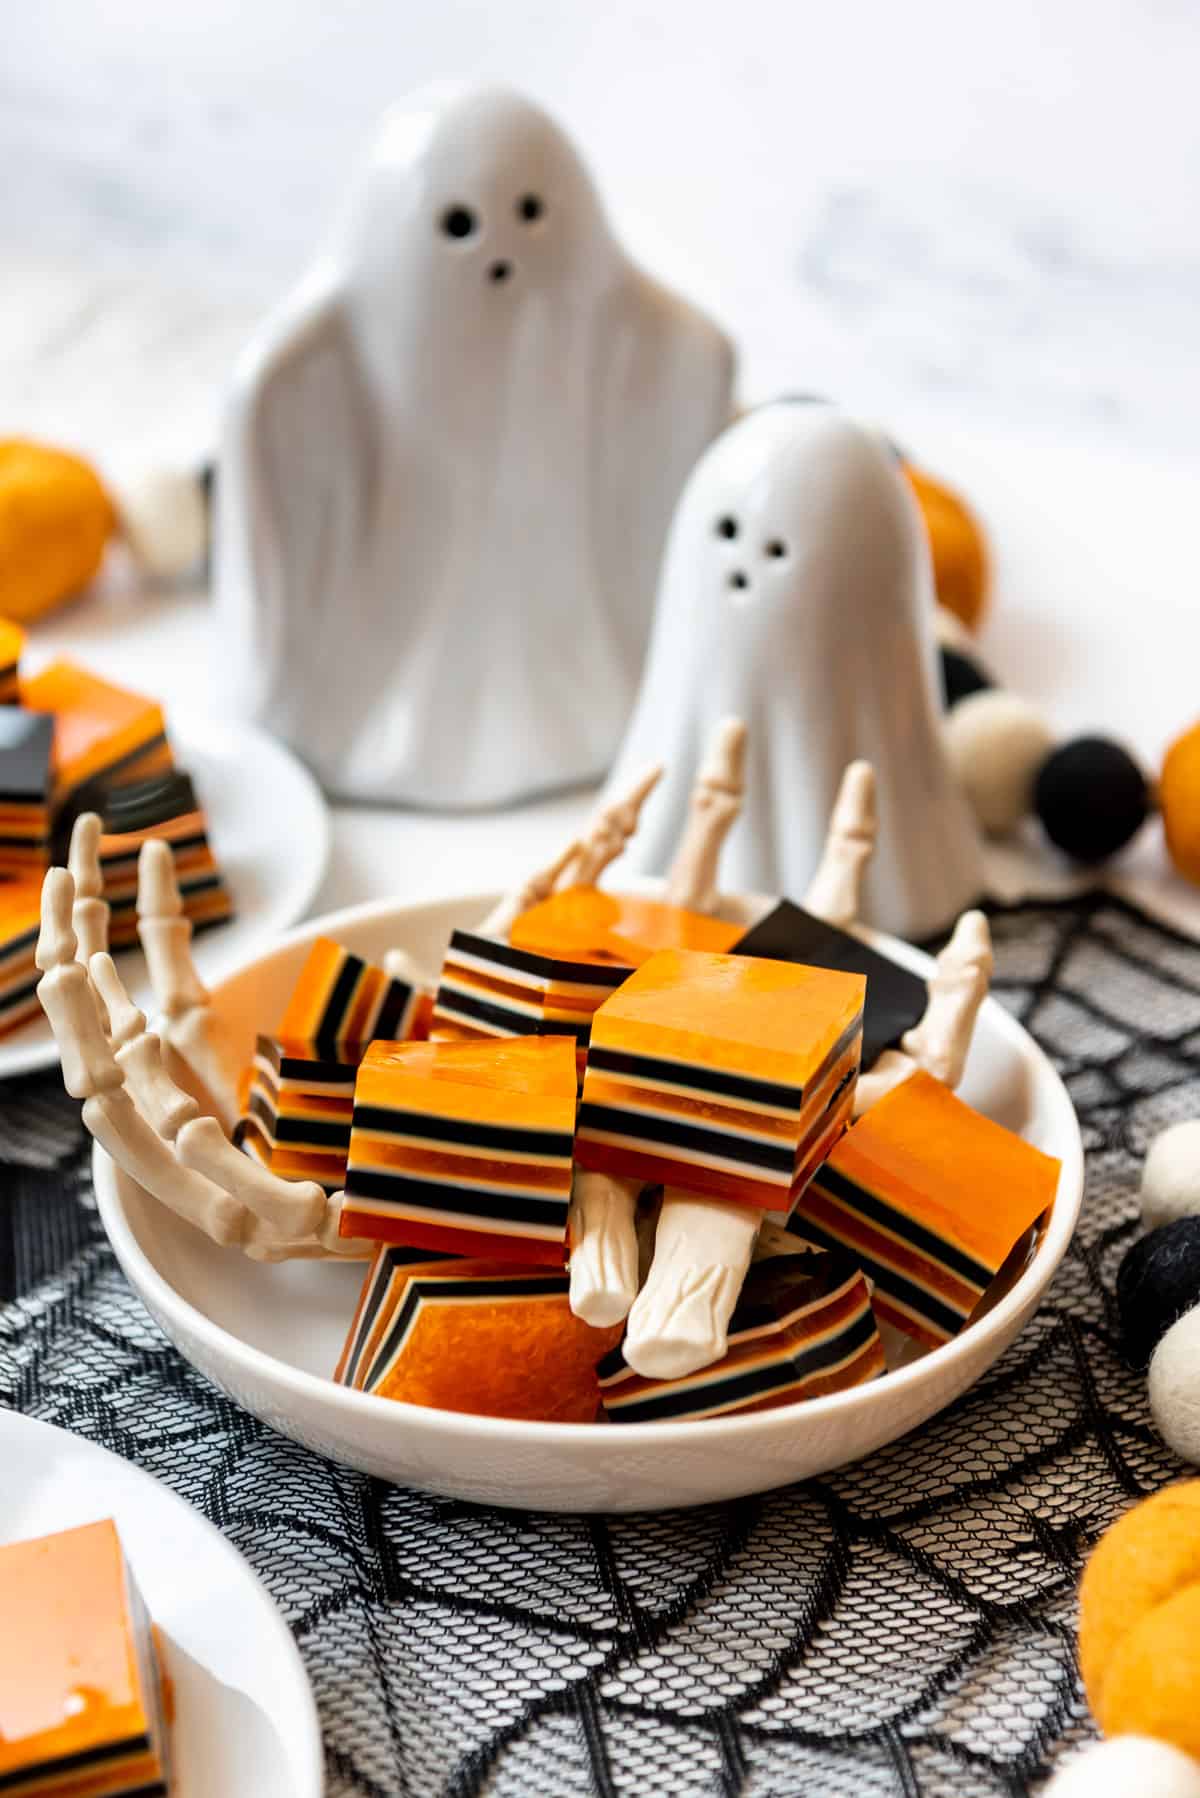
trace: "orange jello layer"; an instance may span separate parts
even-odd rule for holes
[[[579,961],[616,962],[636,966],[663,948],[677,948],[725,952],[745,934],[745,926],[683,909],[648,896],[615,893],[593,887],[574,887],[558,892],[522,913],[511,927],[510,939],[514,947]]]
[[[111,1520],[0,1549],[0,1775],[6,1792],[93,1794],[132,1790],[164,1776],[150,1739],[156,1732],[157,1693],[146,1689],[148,1672],[154,1669],[148,1626],[128,1586],[120,1543]],[[24,1769],[45,1768],[28,1786],[18,1777]],[[70,1767],[56,1771],[52,1763],[69,1760]]]

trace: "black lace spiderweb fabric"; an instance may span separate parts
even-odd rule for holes
[[[1135,1231],[1138,1169],[1147,1144],[1165,1124],[1200,1112],[1200,948],[1113,899],[996,911],[997,993],[1046,1047],[1066,1079],[1083,1126],[1089,1174],[1081,1228],[1043,1307],[1001,1362],[949,1412],[864,1462],[805,1485],[705,1509],[639,1518],[593,1519],[491,1511],[388,1486],[324,1462],[242,1413],[177,1356],[123,1281],[91,1210],[88,1154],[75,1107],[53,1075],[11,1084],[0,1093],[0,1401],[107,1445],[161,1479],[219,1525],[259,1572],[296,1635],[321,1710],[330,1798],[490,1794],[498,1798],[743,1794],[761,1798],[869,1798],[1022,1793],[1036,1788],[1052,1761],[1091,1735],[1074,1659],[1074,1599],[1082,1558],[1098,1533],[1129,1504],[1183,1471],[1150,1426],[1143,1378],[1123,1367],[1117,1348],[1112,1280]]]

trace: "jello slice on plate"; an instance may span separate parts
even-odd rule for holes
[[[519,915],[509,931],[512,947],[570,960],[611,962],[626,967],[637,966],[662,949],[679,948],[714,952],[728,951],[745,932],[742,925],[683,909],[648,895],[623,894],[588,886],[575,886],[555,893]]]
[[[618,1346],[598,1368],[603,1411],[610,1421],[620,1423],[690,1419],[766,1409],[858,1385],[884,1372],[884,1355],[865,1281],[859,1268],[845,1255],[814,1250],[771,1257],[751,1266],[729,1326],[727,1353],[720,1360],[689,1376],[671,1380],[644,1379],[626,1364]]]
[[[876,1316],[930,1347],[953,1337],[968,1320],[1016,1244],[1053,1203],[1061,1164],[958,1099],[948,1088],[925,1072],[917,1072],[878,1102],[846,1132],[813,1177],[789,1226],[804,1238],[847,1250],[873,1281]]]
[[[6,619],[0,619],[0,704],[16,704],[19,699],[19,681],[20,659],[24,646],[25,636],[20,627]]]
[[[101,797],[112,786],[143,779],[172,769],[173,761],[160,704],[107,681],[64,659],[21,683],[21,701],[25,708],[54,715],[54,768],[56,804],[76,809]]]
[[[0,1548],[0,1791],[8,1798],[112,1798],[171,1792],[168,1728],[154,1632],[111,1520]]]
[[[485,1042],[373,1043],[358,1072],[341,1234],[465,1254],[560,1265],[564,1257],[577,1091],[574,1039],[567,1037],[524,1037]]]
[[[110,907],[110,942],[115,948],[131,945],[137,938],[136,904],[139,853],[144,842],[152,838],[166,841],[171,851],[184,914],[197,932],[232,918],[231,897],[210,844],[206,819],[189,774],[176,770],[118,788],[108,795],[102,814],[103,832],[99,847],[105,899]]]
[[[35,954],[40,926],[41,878],[0,881],[0,1035],[41,1013],[36,989],[40,976],[35,963]]]
[[[51,832],[53,720],[13,703],[0,705],[0,875],[41,875],[50,863]]]
[[[849,933],[784,899],[735,943],[733,953],[859,973],[866,978],[862,1064],[864,1070],[871,1067],[885,1049],[898,1045],[902,1036],[922,1019],[928,998],[925,980]]]
[[[571,1035],[575,1041],[579,1076],[582,1076],[592,1017],[598,1008],[627,977],[632,967],[569,959],[521,949],[466,931],[454,930],[445,954],[433,1010],[432,1033],[443,1040],[541,1035]]]
[[[285,1044],[277,1038],[259,1036],[254,1059],[247,1073],[241,1115],[234,1134],[235,1143],[263,1166],[284,1178],[316,1180],[331,1194],[344,1186],[350,1139],[357,1062],[323,1058],[315,1045]]]
[[[784,1213],[849,1119],[859,1063],[865,983],[863,976],[737,956],[673,950],[651,957],[594,1015],[576,1141],[578,1165]]]
[[[568,1277],[563,1271],[497,1259],[457,1259],[406,1248],[380,1247],[372,1261],[335,1377],[347,1385],[389,1399],[487,1415],[558,1422],[590,1422],[596,1418],[599,1398],[596,1364],[622,1335],[622,1325],[596,1330],[571,1314]]]
[[[389,976],[384,969],[357,956],[328,937],[316,940],[297,980],[277,1033],[282,1043],[302,1046],[313,1045],[328,1059],[356,1062],[371,1042],[377,1039],[396,1042],[427,1034],[431,1006],[428,997],[419,987]]]

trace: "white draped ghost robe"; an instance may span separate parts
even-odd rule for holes
[[[650,648],[638,702],[611,780],[614,792],[649,762],[663,761],[668,771],[647,805],[624,867],[664,872],[682,833],[695,770],[718,719],[734,713],[749,725],[745,804],[722,853],[722,885],[801,898],[820,858],[829,816],[844,768],[856,757],[870,760],[877,775],[879,835],[864,887],[864,921],[916,938],[945,926],[983,892],[980,848],[973,821],[948,769],[940,742],[931,560],[917,508],[885,442],[823,404],[781,402],[747,414],[708,449],[686,486],[671,527]]]
[[[235,374],[220,468],[215,567],[222,667],[238,708],[293,745],[334,795],[440,806],[482,806],[600,776],[611,762],[637,690],[666,530],[686,473],[730,417],[731,347],[713,323],[637,270],[612,235],[584,166],[554,122],[508,91],[470,87],[418,94],[385,119],[329,251],[249,346]]]

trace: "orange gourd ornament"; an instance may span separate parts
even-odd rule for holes
[[[0,439],[0,614],[22,621],[34,620],[79,593],[97,573],[116,523],[115,509],[102,482],[87,461],[63,451],[23,439]]]
[[[956,616],[972,631],[978,628],[985,608],[989,581],[988,555],[982,526],[959,495],[928,474],[907,465],[904,470],[916,496],[929,535],[938,603]]]
[[[1158,795],[1168,850],[1172,861],[1178,872],[1188,880],[1200,884],[1200,722],[1175,740],[1168,749],[1163,763],[1158,786]]]
[[[1079,1655],[1086,1692],[1094,1715],[1105,1735],[1135,1735],[1167,1743],[1200,1760],[1200,1479],[1172,1485],[1131,1509],[1106,1532],[1089,1559],[1080,1587]]]

